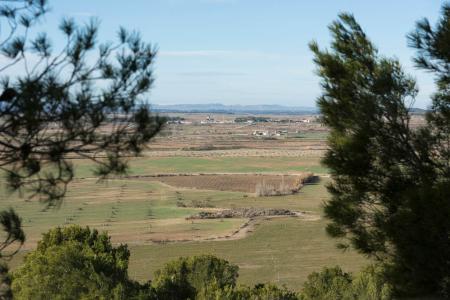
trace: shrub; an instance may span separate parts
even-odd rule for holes
[[[361,300],[387,300],[392,299],[393,288],[387,281],[385,275],[385,270],[380,266],[374,265],[370,265],[357,274],[353,280],[351,290],[353,298],[350,299]]]
[[[294,292],[290,291],[284,287],[278,287],[272,284],[258,284],[253,287],[242,286],[234,289],[233,287],[227,286],[223,288],[219,288],[216,284],[212,283],[201,290],[197,295],[196,300],[299,300],[298,296]]]
[[[153,287],[157,295],[158,299],[177,300],[191,299],[202,300],[295,300],[299,299],[294,292],[288,290],[284,287],[281,288],[271,284],[259,284],[252,287],[243,286],[236,288],[236,280],[238,276],[238,267],[233,265],[226,261],[210,255],[194,256],[195,257],[180,258],[168,263],[160,270],[156,272]]]
[[[351,274],[342,271],[340,267],[337,266],[332,268],[324,268],[320,273],[314,272],[308,276],[308,280],[304,285],[302,292],[302,300],[336,300],[345,299],[345,296],[351,288],[352,278]]]
[[[198,291],[195,299],[198,300],[240,300],[238,293],[236,291],[234,286],[227,286],[220,288],[215,280],[209,284],[203,287]]]
[[[237,294],[244,297],[238,299],[262,300],[295,300],[299,299],[295,293],[289,290],[285,287],[279,287],[275,285],[271,284],[258,284],[251,288],[246,291],[242,289],[237,291]]]
[[[16,270],[13,274],[12,290],[15,298],[20,299],[129,299],[135,297],[150,299],[151,292],[149,285],[141,285],[128,279],[127,271],[128,267],[129,251],[126,246],[113,247],[107,234],[103,233],[99,234],[97,230],[92,230],[78,226],[71,226],[64,228],[56,228],[43,235],[43,239],[38,244],[38,248],[26,256],[23,265]]]
[[[386,280],[384,268],[379,265],[370,265],[354,276],[348,273],[343,272],[340,267],[329,268],[325,268],[319,273],[315,272],[308,276],[308,280],[305,284],[301,294],[303,300],[353,300],[387,300],[392,299],[392,294],[393,288]]]
[[[159,298],[171,300],[182,299],[194,299],[201,290],[210,285],[215,285],[217,289],[222,289],[226,287],[232,288],[235,286],[238,275],[238,267],[229,263],[225,260],[209,255],[200,255],[202,256],[183,257],[168,263],[160,270],[155,273],[155,277],[153,285]]]

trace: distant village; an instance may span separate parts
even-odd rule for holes
[[[319,122],[319,116],[310,116],[300,119],[292,120],[294,119],[274,119],[267,117],[245,116],[236,117],[234,120],[222,120],[214,118],[212,115],[207,115],[204,119],[199,122],[195,122],[184,119],[186,118],[175,116],[177,117],[170,117],[167,123],[170,124],[193,124],[197,123],[202,124],[230,124],[235,123],[242,124],[246,124],[250,125],[260,123],[280,123],[284,124],[301,123],[314,123]]]
[[[270,130],[266,128],[260,128],[265,127],[264,124],[277,124],[281,125],[298,124],[309,124],[311,123],[320,124],[320,116],[316,115],[311,116],[307,115],[303,117],[295,119],[285,118],[273,118],[261,116],[238,116],[233,119],[227,118],[227,119],[208,114],[203,119],[189,120],[181,116],[169,117],[168,124],[185,125],[203,125],[226,124],[240,124],[242,127],[259,125],[257,129],[250,131],[252,136],[259,137],[278,137],[287,136],[292,133],[299,133],[299,131],[291,132],[283,128],[273,128]]]

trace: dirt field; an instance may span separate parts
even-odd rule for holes
[[[267,185],[279,190],[285,189],[291,191],[293,193],[299,190],[307,180],[311,180],[312,174],[306,173],[305,174],[291,175],[279,175],[257,174],[212,174],[190,175],[179,175],[169,176],[149,177],[148,180],[157,181],[176,187],[210,190],[229,191],[233,191],[249,193],[255,193],[258,186]]]

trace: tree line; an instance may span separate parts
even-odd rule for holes
[[[73,225],[68,227],[52,229],[44,234],[36,249],[27,254],[22,265],[7,278],[12,282],[10,290],[4,290],[4,294],[13,294],[16,299],[117,299],[174,300],[196,299],[201,300],[245,300],[249,299],[306,300],[323,299],[368,300],[391,299],[393,287],[385,280],[379,267],[370,266],[355,276],[344,272],[338,267],[324,269],[320,272],[311,273],[301,292],[290,291],[286,288],[267,283],[253,286],[237,285],[239,267],[212,255],[204,255],[189,257],[182,257],[167,263],[154,274],[152,282],[140,283],[128,278],[128,264],[130,253],[126,245],[113,246],[108,235],[89,228]]]

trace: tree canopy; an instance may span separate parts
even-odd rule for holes
[[[128,278],[128,262],[130,253],[127,246],[122,245],[117,247],[113,247],[107,234],[76,226],[71,226],[64,228],[55,228],[46,233],[38,244],[37,249],[28,254],[23,263],[13,274],[12,290],[15,298],[22,299],[129,299],[140,294],[150,293],[148,286],[135,283]]]
[[[302,289],[300,299],[305,300],[313,300],[317,299],[324,300],[389,300],[393,298],[392,291],[392,285],[389,284],[384,276],[384,270],[379,266],[370,265],[355,276],[349,273],[345,272],[339,267],[325,268],[318,272],[314,272],[310,274]]]
[[[213,291],[227,287],[232,289],[236,284],[236,280],[238,276],[238,267],[225,260],[209,255],[200,255],[202,256],[183,257],[168,263],[161,269],[156,272],[152,285],[157,292],[158,297],[162,299],[182,300],[183,299],[196,299],[198,294],[208,287],[213,287]]]
[[[338,238],[344,238],[341,247],[348,247],[346,240],[356,249],[389,265],[388,273],[399,293],[436,293],[450,272],[450,202],[449,133],[450,125],[449,70],[450,9],[444,5],[442,18],[434,30],[425,19],[417,24],[417,30],[410,35],[410,44],[418,49],[416,64],[436,73],[438,91],[433,98],[433,105],[428,113],[426,125],[417,129],[410,127],[410,113],[417,91],[416,82],[403,71],[398,60],[381,56],[352,15],[343,13],[330,27],[332,38],[330,50],[322,49],[314,42],[309,45],[314,54],[318,73],[321,78],[322,94],[318,100],[318,105],[323,115],[323,121],[331,130],[328,142],[329,148],[323,162],[330,168],[333,181],[328,187],[333,197],[325,204],[325,214],[332,222],[326,227],[329,234]]]

